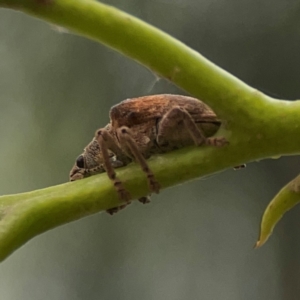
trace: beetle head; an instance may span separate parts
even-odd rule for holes
[[[74,165],[69,174],[70,181],[73,181],[85,178],[96,174],[105,172],[104,163],[101,149],[99,144],[96,139],[93,139],[85,148],[83,153],[77,157]],[[109,154],[109,158],[111,165],[115,168],[121,167],[125,164],[118,160],[115,154],[108,149]]]
[[[71,169],[69,177],[70,177],[70,181],[73,181],[87,177],[94,174],[105,172],[105,170],[103,167],[103,162],[102,153],[98,142],[94,139],[85,147],[83,154],[82,152],[82,154],[78,156],[72,169]]]

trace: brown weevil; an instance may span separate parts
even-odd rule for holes
[[[131,198],[121,182],[116,176],[115,169],[126,165],[133,161],[138,163],[147,177],[150,192],[159,193],[160,186],[148,165],[147,160],[153,154],[169,152],[187,146],[194,144],[198,146],[207,145],[220,147],[228,143],[224,137],[213,137],[220,127],[221,121],[209,107],[198,99],[179,95],[161,94],[128,99],[112,107],[110,111],[110,123],[103,128],[96,131],[94,139],[85,147],[84,151],[77,159],[70,173],[70,180],[72,181],[84,178],[99,173],[106,172],[113,183],[121,200],[129,203]],[[111,214],[126,206],[126,204],[119,207],[108,210]],[[141,197],[140,201],[144,203],[150,202],[148,197]]]

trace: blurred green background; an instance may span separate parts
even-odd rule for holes
[[[126,299],[160,300],[179,299],[220,299],[224,300],[255,299],[291,300],[300,298],[300,211],[297,207],[281,221],[268,243],[260,250],[252,250],[258,234],[260,218],[266,205],[282,186],[298,174],[300,160],[296,157],[268,160],[249,164],[242,172],[231,170],[166,190],[152,197],[152,203],[145,206],[135,203],[112,218],[104,213],[94,215],[52,230],[30,241],[0,265],[0,300]],[[55,27],[21,13],[0,9],[0,155],[1,159],[0,194],[18,193],[46,187],[66,182],[74,160],[93,136],[95,130],[108,122],[108,111],[111,106],[126,98],[159,93],[185,93],[170,83],[157,77],[147,69],[106,47],[73,34],[61,32]],[[105,1],[168,32],[249,84],[278,98],[296,99],[300,93],[300,40],[299,1],[293,0],[254,1],[248,0],[152,0]]]

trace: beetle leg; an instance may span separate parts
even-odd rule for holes
[[[123,204],[117,207],[112,208],[105,211],[109,214],[112,215],[118,212],[123,209],[132,202],[128,202],[128,203]]]
[[[237,170],[238,170],[242,169],[246,167],[246,164],[241,164],[243,165],[236,166],[232,169]]]
[[[115,207],[107,210],[105,211],[111,215],[115,214],[116,213],[123,209],[128,205],[132,203],[130,202],[123,204],[117,207]],[[148,196],[145,196],[138,199],[139,202],[143,204],[147,204],[151,202],[149,194]]]
[[[151,202],[150,195],[146,196],[145,196],[138,199],[138,201],[142,203],[143,204],[147,204]]]
[[[154,193],[159,193],[160,187],[160,185],[156,180],[153,173],[150,169],[146,160],[140,151],[136,142],[132,137],[129,127],[123,126],[117,130],[118,135],[120,142],[121,143],[125,145],[130,151],[130,152],[134,158],[139,164],[144,172],[147,176],[148,183],[151,191],[156,192]]]
[[[160,144],[160,139],[164,139],[168,134],[169,130],[175,130],[178,123],[182,121],[187,129],[190,135],[194,141],[197,146],[199,146],[203,144],[215,146],[222,146],[228,143],[226,139],[222,137],[212,137],[206,138],[202,130],[198,127],[189,113],[183,108],[178,106],[171,109],[164,115],[159,124],[158,132],[157,137],[158,144]]]
[[[105,141],[107,148],[113,152],[120,161],[124,163],[124,165],[128,164],[131,160],[128,158],[117,144],[114,139],[112,135],[104,128],[97,130],[95,136],[96,139],[99,143],[99,138],[101,135],[101,138]]]
[[[108,150],[115,151],[118,153],[119,151],[122,152],[120,148],[116,145],[114,140],[112,144],[111,142],[113,139],[108,132],[104,129],[99,129],[96,133],[95,139],[97,140],[101,149],[102,154],[103,158],[104,167],[109,178],[110,178],[114,185],[118,194],[122,201],[130,202],[131,197],[129,193],[124,187],[122,183],[117,177],[114,169],[110,160],[109,154]]]

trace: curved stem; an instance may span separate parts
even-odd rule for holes
[[[246,107],[256,106],[263,101],[273,102],[273,100],[267,96],[256,91],[235,77],[206,59],[200,54],[169,35],[150,25],[130,15],[110,6],[91,0],[0,0],[0,5],[17,9],[73,31],[107,45],[146,66],[159,75],[170,80],[196,97],[209,104],[220,117],[229,117],[234,114],[240,113],[242,115],[247,116],[253,112]]]

